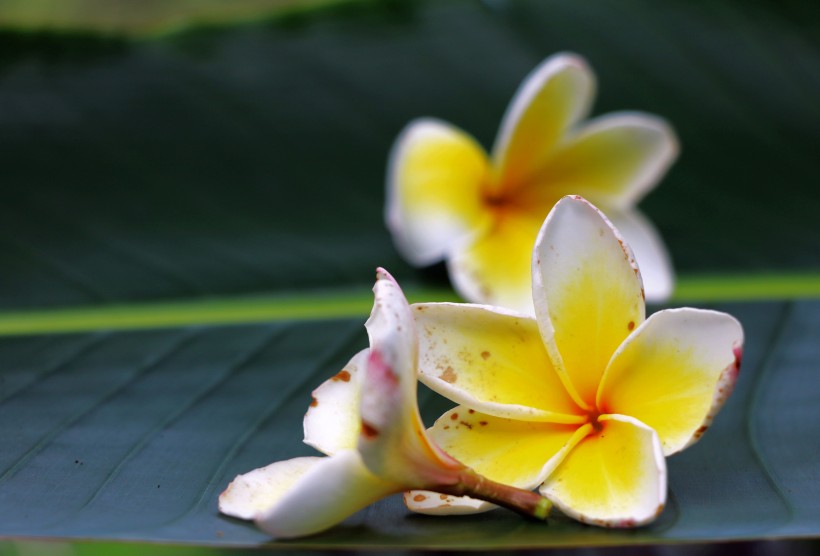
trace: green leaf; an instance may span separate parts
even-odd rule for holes
[[[715,274],[806,275],[817,284],[820,273],[820,228],[816,224],[816,148],[820,117],[816,99],[820,58],[816,32],[820,17],[811,0],[696,3],[677,1],[576,2],[565,0],[394,2],[360,3],[217,31],[188,32],[151,41],[8,31],[0,36],[0,187],[0,308],[13,309],[284,292],[308,293],[320,288],[368,289],[376,265],[388,267],[405,285],[440,288],[446,285],[443,270],[413,271],[396,254],[382,220],[385,165],[392,141],[408,120],[429,114],[459,125],[489,147],[507,103],[524,76],[543,58],[557,50],[573,50],[587,57],[599,76],[599,95],[594,114],[635,108],[667,117],[679,131],[683,154],[662,185],[641,205],[665,237],[680,274],[697,280]]]
[[[250,524],[218,515],[215,498],[235,475],[279,459],[312,453],[301,441],[301,418],[315,386],[338,370],[366,341],[361,318],[233,326],[9,337],[0,340],[0,429],[5,445],[0,455],[0,537],[152,541],[234,547],[259,545],[270,540]],[[326,548],[516,548],[573,545],[606,545],[817,536],[820,532],[820,485],[815,476],[820,430],[820,409],[815,401],[820,302],[730,304],[718,307],[736,314],[746,329],[746,349],[738,388],[701,442],[669,460],[670,504],[655,524],[638,530],[618,531],[587,527],[556,514],[547,524],[528,521],[502,510],[471,517],[438,518],[408,514],[398,497],[386,499],[324,534],[275,546]],[[429,423],[450,403],[425,390],[420,395],[423,414]]]

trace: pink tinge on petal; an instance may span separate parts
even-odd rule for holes
[[[406,399],[400,378],[378,349],[372,348],[369,356],[361,407],[361,431],[358,445],[365,464],[373,473],[389,480],[403,483],[409,488],[433,488],[437,486],[453,484],[459,480],[458,474],[464,466],[446,454],[428,438],[418,413],[415,398]]]
[[[392,369],[385,361],[379,350],[371,349],[368,359],[366,376],[368,396],[362,401],[367,405],[362,409],[361,435],[364,440],[373,441],[379,436],[382,428],[389,425],[391,421],[401,417],[393,413],[401,403],[401,393],[399,389],[399,382]]]

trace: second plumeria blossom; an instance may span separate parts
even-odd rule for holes
[[[446,452],[491,479],[523,488],[536,488],[565,513],[584,522],[611,527],[637,526],[653,520],[664,507],[667,491],[665,458],[697,442],[732,390],[738,373],[743,343],[742,325],[727,313],[687,308],[660,311],[647,318],[640,272],[631,251],[607,219],[593,206],[580,197],[565,197],[556,204],[538,235],[532,260],[533,290],[536,318],[495,307],[464,304],[421,304],[413,306],[420,339],[419,365],[421,381],[459,405],[438,420],[428,433]],[[411,509],[428,513],[462,513],[489,509],[486,503],[466,498],[448,498],[446,506],[425,493],[412,493],[405,498]]]
[[[360,352],[338,373],[313,391],[313,400],[304,420],[305,442],[329,457],[303,457],[280,461],[237,477],[219,498],[220,511],[230,516],[255,520],[261,529],[278,538],[298,537],[319,532],[340,522],[360,509],[388,495],[412,488],[423,488],[456,495],[466,494],[487,499],[525,515],[544,518],[551,504],[545,498],[528,491],[493,483],[444,453],[427,435],[420,418],[416,401],[418,342],[411,310],[399,286],[387,272],[380,269],[377,273],[374,308],[366,325],[371,346]]]
[[[672,294],[673,276],[666,249],[652,225],[634,208],[638,201],[658,182],[677,155],[677,141],[671,127],[659,117],[635,112],[613,113],[584,122],[595,94],[595,77],[583,59],[573,54],[558,54],[547,59],[524,80],[506,112],[490,157],[472,137],[447,123],[428,118],[411,123],[395,143],[388,168],[386,220],[399,250],[412,264],[427,265],[446,259],[454,286],[467,301],[498,305],[532,314],[530,256],[538,230],[553,205],[566,194],[580,194],[597,205],[619,228],[633,248],[643,269],[647,298],[660,301]]]

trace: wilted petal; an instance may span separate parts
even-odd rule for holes
[[[386,219],[397,246],[405,258],[417,265],[431,264],[444,257],[451,247],[479,231],[489,218],[482,196],[490,174],[488,159],[480,146],[470,137],[461,131],[445,123],[430,119],[423,119],[412,123],[403,131],[393,148],[389,163]]]
[[[557,147],[549,160],[519,193],[530,204],[552,204],[563,195],[581,195],[607,212],[610,208],[625,209],[634,206],[660,179],[677,156],[678,142],[672,129],[663,119],[651,115],[638,113],[615,113],[600,117],[585,124]]]
[[[386,496],[401,490],[401,485],[380,479],[368,471],[355,450],[343,450],[329,457],[319,458],[295,481],[280,484],[278,473],[275,469],[268,480],[277,489],[274,504],[256,515],[256,524],[264,531],[278,538],[292,538],[317,533],[339,523],[357,511]]]
[[[596,391],[602,375],[613,353],[622,342],[644,319],[644,303],[640,275],[630,250],[600,211],[582,198],[566,197],[558,202],[546,220],[536,243],[533,265],[533,292],[539,328],[554,365],[576,401],[590,409],[594,406]]]
[[[684,308],[662,311],[651,316],[618,350],[604,375],[598,395],[599,408],[602,412],[627,414],[650,426],[658,433],[666,455],[679,451],[696,441],[703,433],[732,390],[738,372],[743,341],[743,332],[740,323],[728,314],[713,311]]]
[[[530,420],[569,423],[585,421],[579,409],[569,396],[555,372],[541,340],[536,321],[532,318],[499,308],[464,304],[432,303],[412,305],[419,339],[419,379],[432,389],[454,401],[495,416]]]
[[[617,415],[605,415],[599,419],[600,430],[595,430],[575,447],[569,453],[540,489],[542,494],[551,500],[566,514],[583,522],[606,527],[632,527],[650,522],[662,511],[666,500],[666,468],[663,454],[656,432],[633,418]]]
[[[413,512],[429,515],[461,515],[481,513],[498,507],[491,503],[466,496],[457,496],[422,490],[414,490],[404,493],[404,504]]]
[[[428,440],[418,410],[416,393],[417,383],[416,375],[418,342],[411,310],[398,284],[385,270],[378,269],[374,308],[366,325],[370,339],[370,347],[361,399],[361,430],[358,447],[365,464],[373,473],[411,488],[422,488],[435,484],[446,484],[457,480],[454,472],[464,467],[445,454]]]
[[[470,244],[455,248],[447,262],[449,274],[455,288],[465,299],[478,303],[501,306],[528,314],[533,315],[531,262],[534,242],[546,212],[536,215],[515,209],[498,212],[492,226]]]
[[[627,209],[623,210],[611,209],[607,211],[607,216],[632,250],[641,273],[646,300],[654,302],[663,302],[670,298],[674,289],[674,273],[668,252],[659,234],[649,220],[644,217],[639,211]]]
[[[303,421],[305,443],[330,456],[339,450],[356,448],[361,428],[360,405],[361,390],[364,374],[364,370],[369,354],[369,349],[365,349],[354,356],[342,370],[313,391],[313,399]]]
[[[236,477],[219,497],[219,510],[224,514],[243,519],[254,519],[259,513],[272,507],[288,492],[299,479],[325,459],[320,457],[301,457],[288,460],[276,462],[264,467],[256,469]]]
[[[386,270],[379,268],[376,274],[376,281],[373,288],[374,296],[374,305],[369,318],[365,324],[370,342],[370,348],[379,352],[380,356],[401,385],[401,397],[404,403],[415,406],[416,396],[416,373],[418,346],[413,316],[406,298],[397,282]]]
[[[515,191],[536,174],[566,130],[586,115],[593,99],[595,86],[594,76],[583,59],[572,54],[557,54],[547,59],[531,72],[518,89],[503,119],[493,151],[493,160],[497,173],[495,194],[506,195]]]

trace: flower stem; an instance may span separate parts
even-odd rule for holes
[[[488,479],[468,467],[459,472],[459,482],[455,484],[434,488],[439,492],[456,496],[468,496],[493,503],[525,516],[545,521],[552,507],[552,503],[546,498],[534,492],[495,482]]]

